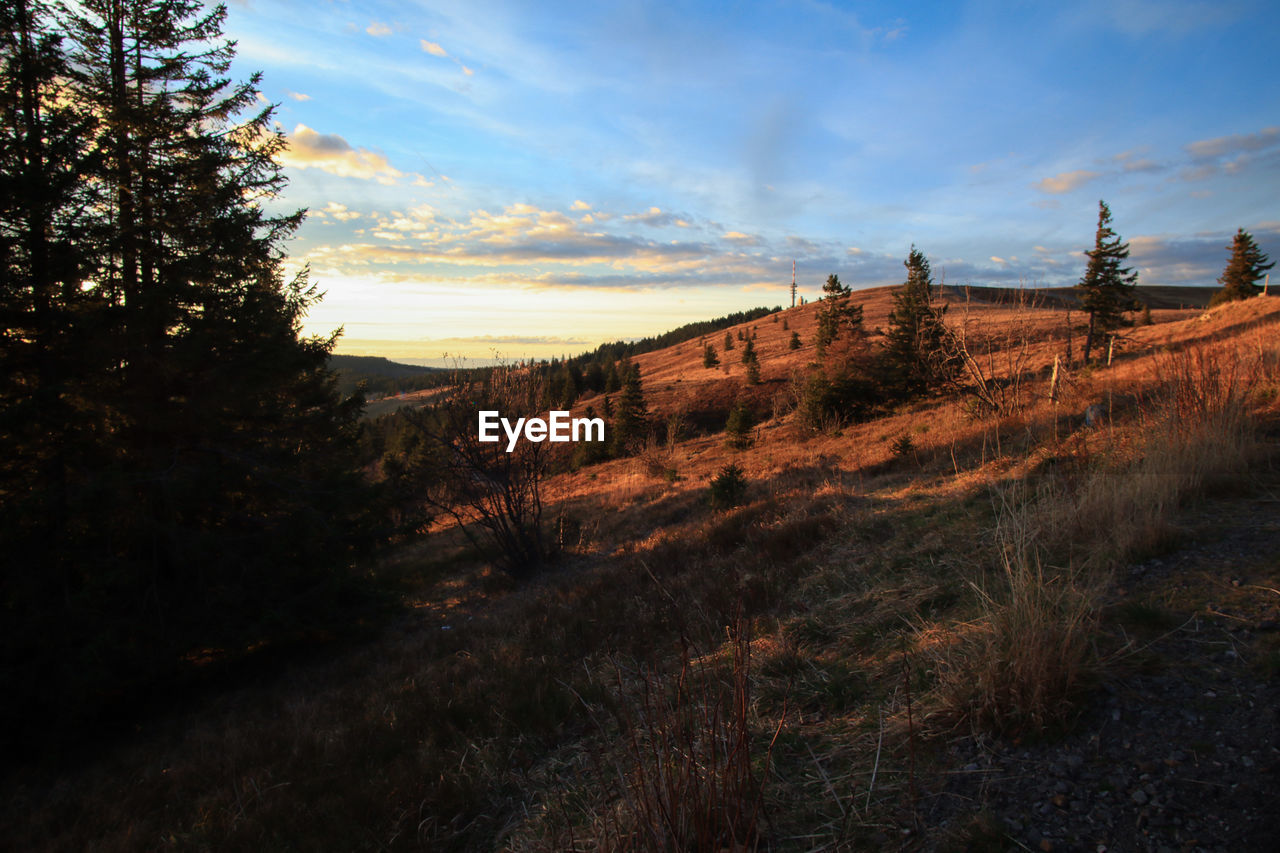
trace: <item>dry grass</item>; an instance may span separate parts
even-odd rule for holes
[[[957,632],[955,641],[932,647],[939,669],[938,694],[943,710],[938,719],[954,725],[965,724],[975,730],[1015,736],[1046,733],[1069,723],[1079,710],[1078,699],[1099,673],[1093,641],[1098,619],[1098,585],[1091,585],[1075,572],[1046,570],[1023,497],[1015,493],[1004,496],[996,538],[1000,545],[1000,570],[994,582],[973,585],[980,605],[980,616]]]
[[[773,745],[785,721],[785,713],[767,739],[756,737],[752,698],[751,646],[746,625],[739,618],[730,629],[728,672],[721,675],[717,662],[694,654],[688,643],[683,646],[676,677],[665,679],[648,670],[627,677],[620,666],[616,671],[618,696],[635,695],[618,705],[624,749],[609,762],[600,762],[599,784],[618,793],[614,807],[604,811],[591,843],[592,849],[619,851],[689,851],[756,850],[764,837],[764,783],[770,774]]]
[[[1178,509],[1245,472],[1258,441],[1244,412],[1276,408],[1278,298],[1216,309],[1205,321],[1172,311],[1156,326],[1132,330],[1113,367],[1075,373],[1056,407],[1045,398],[1044,373],[1063,346],[1061,312],[1046,311],[1014,364],[1027,373],[1024,404],[1013,418],[972,418],[957,399],[931,400],[834,435],[803,438],[785,407],[764,423],[750,452],[726,450],[719,434],[697,434],[636,460],[617,460],[554,478],[548,514],[573,519],[570,555],[560,569],[518,586],[458,557],[431,557],[448,531],[391,564],[413,609],[368,646],[237,689],[220,689],[199,707],[151,725],[75,768],[30,768],[7,781],[3,836],[17,849],[558,849],[769,846],[785,849],[876,848],[911,824],[898,808],[927,770],[910,771],[910,740],[893,724],[909,689],[918,708],[943,707],[949,723],[1028,734],[1069,721],[1101,661],[1093,649],[1098,591],[1116,563],[1164,546],[1178,533]],[[696,400],[729,403],[737,377],[700,368],[701,348],[693,342],[639,358],[652,411],[697,413]],[[813,351],[784,349],[791,329],[811,341],[812,305],[756,322],[769,400]],[[740,463],[750,484],[744,506],[713,514],[704,501],[709,479],[728,462]],[[938,681],[903,675],[901,637],[907,624],[920,626],[914,660],[932,660]],[[624,673],[619,690],[609,660],[647,660],[647,678]],[[994,334],[1015,309],[996,306],[972,312]],[[1080,412],[1110,399],[1110,422],[1084,430]],[[615,735],[602,736],[585,708],[612,708]],[[748,624],[755,635],[762,666],[748,666],[740,641]],[[682,656],[681,633],[712,652]],[[905,434],[915,451],[896,458],[891,444]],[[872,295],[868,326],[889,301]],[[743,631],[724,640],[741,604]],[[596,794],[605,766],[613,799]],[[587,745],[604,742],[594,771]]]
[[[1132,424],[1107,427],[1103,453],[1075,471],[1051,475],[1034,490],[1024,479],[994,490],[1000,507],[993,537],[998,546],[998,582],[974,586],[979,604],[979,617],[956,630],[953,641],[931,645],[939,670],[938,695],[942,720],[1008,735],[1038,734],[1069,722],[1079,708],[1078,699],[1104,666],[1095,645],[1101,598],[1114,566],[1167,546],[1177,535],[1178,512],[1188,500],[1244,478],[1263,447],[1246,407],[1248,393],[1265,373],[1265,352],[1252,360],[1229,346],[1211,344],[1160,355],[1154,360],[1155,376]],[[1087,452],[1088,438],[1075,443]],[[1049,559],[1066,568],[1048,568]]]

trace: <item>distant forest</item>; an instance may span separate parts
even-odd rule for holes
[[[570,392],[566,382],[572,386],[573,399],[587,391],[598,393],[619,390],[624,377],[618,375],[618,362],[638,355],[658,350],[779,312],[781,306],[771,308],[759,307],[704,321],[689,323],[661,334],[629,341],[618,341],[602,344],[594,350],[562,360],[540,361],[535,364],[550,380],[558,380],[560,391],[556,398],[563,400]],[[478,377],[489,373],[490,367],[465,368],[458,370],[408,365],[377,357],[342,355],[330,356],[329,366],[338,374],[340,391],[349,395],[362,387],[369,398],[440,387],[455,381],[459,376]]]

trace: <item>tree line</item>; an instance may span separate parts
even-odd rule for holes
[[[226,10],[186,0],[87,0],[70,6],[15,0],[0,5],[0,479],[2,563],[0,660],[6,737],[20,738],[26,723],[75,718],[130,699],[199,649],[237,649],[295,629],[314,613],[366,544],[368,487],[358,466],[359,396],[341,397],[327,363],[337,336],[303,337],[302,318],[321,296],[305,274],[285,276],[283,242],[302,222],[303,212],[271,212],[286,179],[274,158],[286,142],[272,126],[273,107],[259,104],[258,76],[236,83],[227,77],[234,46],[222,36]]]

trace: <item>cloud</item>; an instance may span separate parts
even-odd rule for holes
[[[1275,166],[1280,152],[1280,127],[1271,126],[1250,134],[1238,134],[1197,141],[1185,147],[1195,165],[1183,171],[1180,176],[1187,181],[1198,181],[1220,173],[1237,174],[1252,166],[1259,164]]]
[[[392,28],[386,24],[378,21],[373,21],[366,29],[367,33],[375,37],[383,37],[389,35],[393,32]]]
[[[312,215],[321,218],[331,217],[339,221],[350,221],[361,218],[361,214],[357,212],[349,210],[345,205],[331,201],[323,208],[318,210],[312,211]]]
[[[421,49],[425,52],[438,57],[447,57],[449,53],[440,45],[424,39],[420,41]]]
[[[712,247],[698,243],[674,241],[661,243],[632,236],[584,230],[581,223],[561,212],[544,210],[528,204],[513,204],[496,213],[477,209],[464,221],[440,219],[428,205],[388,216],[373,215],[379,226],[370,235],[397,244],[353,244],[317,247],[309,254],[317,265],[419,264],[458,267],[497,267],[511,265],[564,265],[568,266],[607,265],[616,269],[669,271],[694,266],[714,253]]]
[[[310,95],[290,91],[286,89],[285,94],[289,97],[296,101],[303,102],[309,101],[312,99]]]
[[[1124,163],[1123,168],[1125,172],[1154,172],[1161,171],[1164,167],[1160,164],[1154,161],[1147,159],[1135,159]]]
[[[578,211],[584,211],[591,210],[591,205],[581,200],[575,200],[571,206],[571,210]]]
[[[988,259],[992,262],[1000,265],[1004,265],[1008,263],[1005,259],[993,255]]]
[[[730,231],[723,234],[723,239],[741,246],[755,246],[760,245],[761,240],[758,236],[736,231]]]
[[[1280,127],[1272,126],[1251,134],[1237,134],[1194,142],[1186,146],[1188,153],[1197,160],[1214,159],[1229,155],[1262,150],[1280,144]]]
[[[1219,234],[1203,233],[1188,237],[1137,236],[1130,239],[1130,264],[1140,271],[1139,285],[1181,284],[1213,286],[1229,259],[1232,233],[1224,232]],[[1251,232],[1264,252],[1272,253],[1280,248],[1280,223],[1263,223],[1247,229]]]
[[[659,207],[650,207],[647,212],[626,215],[622,218],[626,221],[635,222],[652,227],[662,227],[674,225],[686,228],[689,217],[685,214],[676,214],[664,212]]]
[[[1059,174],[1042,180],[1033,186],[1042,192],[1052,194],[1060,194],[1070,192],[1099,177],[1101,173],[1087,170],[1076,170]]]
[[[342,137],[336,134],[322,134],[303,124],[298,124],[291,135],[287,136],[289,144],[277,157],[282,165],[301,169],[314,168],[334,175],[372,180],[385,185],[394,185],[406,174],[392,167],[385,156],[363,148],[355,149]]]

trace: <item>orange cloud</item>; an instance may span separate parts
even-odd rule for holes
[[[1046,178],[1038,182],[1035,187],[1042,192],[1053,194],[1059,194],[1069,192],[1099,177],[1101,173],[1085,170],[1075,170],[1077,171],[1064,172],[1054,176]]]

